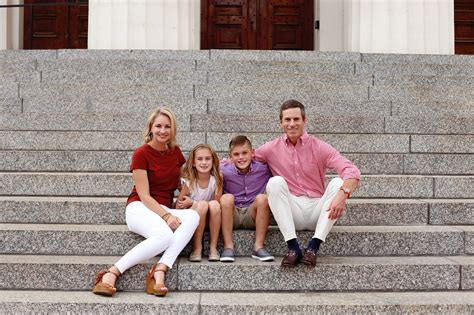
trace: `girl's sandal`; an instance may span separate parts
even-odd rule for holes
[[[154,273],[159,271],[163,273],[166,277],[166,269],[158,269],[157,265],[155,264],[152,268],[147,274],[146,281],[146,293],[148,294],[152,294],[156,296],[164,297],[168,293],[168,289],[165,285],[164,283],[156,283],[154,276]]]
[[[118,279],[120,275],[115,272],[111,270],[102,270],[97,273],[94,283],[94,286],[92,292],[99,295],[112,297],[117,291],[116,287],[110,285],[106,283],[102,282],[103,276],[108,273],[110,273],[114,274],[117,278]]]

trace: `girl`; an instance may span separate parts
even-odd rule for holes
[[[217,250],[217,244],[220,230],[221,220],[221,210],[219,200],[222,194],[223,180],[219,170],[219,160],[215,151],[208,144],[200,144],[193,148],[183,170],[182,188],[177,200],[176,209],[183,209],[191,208],[197,211],[200,217],[200,223],[193,237],[193,248],[189,260],[193,262],[199,262],[202,258],[202,241],[205,225],[208,217],[210,236],[209,261],[219,261],[220,256]]]
[[[118,277],[129,268],[139,263],[147,260],[163,252],[161,259],[146,275],[146,293],[164,297],[169,292],[165,284],[165,275],[168,269],[171,268],[178,255],[190,240],[199,223],[199,217],[195,211],[170,209],[174,192],[178,188],[180,177],[180,168],[185,162],[184,156],[176,143],[176,118],[172,111],[166,108],[161,108],[154,111],[148,119],[144,136],[145,144],[136,149],[133,155],[130,170],[135,184],[127,201],[126,212],[126,222],[129,230],[146,238],[127,253],[110,268],[97,274],[93,289],[94,294],[111,296],[116,292],[115,283]]]

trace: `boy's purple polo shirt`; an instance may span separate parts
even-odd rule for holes
[[[223,192],[234,195],[235,201],[235,206],[242,208],[250,206],[254,201],[257,195],[265,192],[266,185],[271,176],[270,172],[267,165],[261,162],[253,160],[251,162],[249,171],[245,174],[240,173],[233,163],[229,160],[221,161],[220,168],[224,178]]]

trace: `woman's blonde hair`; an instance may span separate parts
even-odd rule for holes
[[[145,143],[149,143],[152,139],[153,135],[151,132],[152,126],[157,116],[162,115],[166,116],[170,119],[171,131],[171,135],[170,140],[167,144],[169,148],[174,148],[177,144],[176,140],[177,126],[177,122],[175,114],[168,108],[162,107],[153,111],[147,119],[146,128],[144,132],[144,139]]]
[[[189,181],[189,189],[194,192],[195,187],[196,189],[197,171],[193,165],[197,150],[205,149],[209,150],[213,159],[212,163],[212,167],[210,173],[215,178],[216,184],[216,190],[215,195],[218,196],[222,195],[223,182],[222,178],[220,174],[219,163],[219,159],[216,152],[210,145],[206,144],[198,144],[192,149],[186,162],[184,166],[183,173],[183,177]]]

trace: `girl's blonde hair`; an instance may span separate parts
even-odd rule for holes
[[[186,162],[184,166],[183,173],[183,177],[189,181],[189,188],[192,192],[196,186],[197,174],[197,169],[193,166],[195,157],[198,150],[205,149],[209,150],[213,159],[212,163],[212,167],[210,173],[215,178],[216,184],[216,190],[215,195],[218,196],[222,195],[223,182],[222,178],[220,174],[219,165],[219,159],[216,152],[210,145],[206,144],[198,144],[192,149]]]
[[[174,148],[177,144],[176,140],[177,126],[177,122],[175,114],[168,108],[162,107],[153,111],[150,115],[147,120],[146,127],[144,133],[144,139],[145,143],[149,143],[152,139],[153,135],[151,132],[152,126],[157,116],[162,115],[166,116],[170,119],[171,131],[171,135],[170,140],[167,144],[169,148]]]

